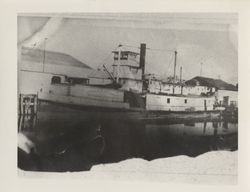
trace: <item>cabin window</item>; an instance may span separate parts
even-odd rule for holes
[[[130,54],[130,58],[129,56],[130,60],[136,61],[136,54]]]
[[[230,101],[230,106],[237,106],[237,105],[236,101]]]
[[[138,69],[134,68],[130,68],[130,71],[133,73],[138,73]]]
[[[229,100],[229,96],[224,96],[223,99],[223,105],[228,106]]]
[[[60,84],[61,82],[61,77],[57,76],[53,76],[51,80],[51,84]]]
[[[89,80],[84,78],[76,78],[70,77],[67,79],[69,83],[74,84],[88,84],[89,82]]]
[[[126,53],[121,52],[121,59],[123,60],[127,60],[128,58],[128,54]]]
[[[121,60],[128,60],[128,53],[121,52],[120,59]],[[119,53],[117,51],[114,55],[114,60],[118,60]]]
[[[167,98],[167,103],[170,103],[170,98]]]
[[[184,103],[187,104],[187,99],[186,100],[185,98]]]

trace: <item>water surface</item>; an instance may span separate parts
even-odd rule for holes
[[[25,117],[20,117],[19,121],[20,125],[19,130],[35,143],[36,147],[33,153],[27,157],[19,149],[19,157],[18,161],[19,167],[26,170],[49,171],[77,171],[90,170],[92,166],[96,164],[117,162],[132,158],[142,158],[146,160],[150,160],[175,156],[180,155],[186,155],[192,157],[205,153],[209,151],[222,150],[233,151],[238,149],[238,126],[237,122],[223,120],[219,119],[211,121],[204,120],[179,122],[178,124],[163,123],[159,124],[155,122],[147,123],[140,122],[118,121],[114,119],[108,120],[77,120],[68,121],[66,120],[56,121],[52,119],[47,120],[42,118],[29,116]]]

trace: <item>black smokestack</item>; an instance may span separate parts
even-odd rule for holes
[[[146,44],[144,43],[143,42],[140,46],[140,67],[142,70],[142,75],[144,78],[145,68],[145,63],[146,49]]]

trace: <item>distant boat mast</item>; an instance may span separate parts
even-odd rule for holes
[[[182,65],[180,68],[180,84],[182,81]]]
[[[176,71],[177,57],[177,52],[175,49],[174,54],[175,54],[174,57],[174,82],[172,83],[176,83]]]
[[[173,79],[174,77],[173,84],[174,84],[173,87],[173,95],[175,93],[175,89],[176,77],[176,71],[177,57],[177,52],[175,49],[174,54],[174,75]]]

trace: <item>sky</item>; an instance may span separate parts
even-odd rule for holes
[[[172,50],[177,50],[177,76],[181,66],[183,73],[183,79],[188,79],[200,75],[213,78],[220,78],[230,83],[236,84],[238,80],[237,16],[230,14],[214,14],[116,14],[62,15],[55,17],[41,15],[35,16],[18,16],[18,44],[37,48],[66,53],[72,56],[93,68],[98,68],[104,63],[108,66],[112,66],[112,59],[111,52],[120,44],[129,45],[135,47],[139,47],[141,43],[146,43],[148,48],[146,54],[146,73],[152,73],[164,77],[173,75],[174,61],[174,54]],[[131,49],[139,53],[139,49],[133,48]]]

